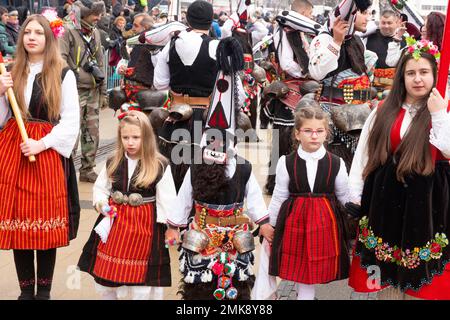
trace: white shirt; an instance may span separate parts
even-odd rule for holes
[[[371,113],[367,119],[362,130],[352,164],[349,176],[349,186],[351,186],[349,194],[350,200],[355,203],[360,202],[363,190],[364,182],[362,174],[368,160],[368,140],[377,112],[376,107]],[[450,156],[450,115],[445,109],[438,112],[431,113],[432,125],[432,129],[430,133],[430,142],[443,153]],[[402,139],[409,127],[413,119],[410,112],[406,111],[400,130],[400,136]],[[402,106],[403,109],[408,110],[407,106]]]
[[[402,51],[401,44],[400,42],[392,41],[388,44],[388,49],[386,59],[386,64],[391,67],[396,67],[397,64],[400,59]]]
[[[194,199],[193,198],[193,191],[191,181],[191,174],[189,169],[186,174],[177,196],[177,201],[176,199],[177,206],[168,216],[168,223],[174,226],[181,227],[187,226],[190,213],[192,209]],[[261,189],[252,173],[246,185],[245,194],[247,210],[247,214],[254,223],[259,223],[268,218],[267,209],[262,194]],[[231,178],[234,174],[236,170],[236,159],[232,158],[226,166],[226,174],[228,178]]]
[[[157,219],[157,223],[166,223],[166,219],[168,215],[173,209],[173,207],[176,203],[176,191],[172,176],[171,169],[168,165],[160,181],[156,185],[156,197]],[[94,205],[100,202],[107,203],[111,194],[112,184],[107,174],[106,163],[102,169],[93,187],[93,205]],[[139,161],[131,159],[125,154],[125,156],[128,162],[128,188],[129,188],[131,179]]]
[[[312,78],[318,81],[323,81],[324,86],[337,86],[342,81],[346,79],[358,78],[362,75],[357,74],[351,69],[341,71],[335,78],[333,83],[330,81],[333,77],[326,78],[327,75],[338,68],[338,59],[339,61],[341,47],[336,44],[330,34],[322,33],[313,39],[310,45],[310,52],[309,73]],[[368,75],[371,81],[373,80],[373,74],[370,72],[374,67],[377,61],[378,57],[376,53],[364,48],[364,59],[366,67],[368,71]]]
[[[191,66],[194,62],[198,55],[203,41],[201,34],[193,31],[183,31],[178,35],[179,39],[175,43],[175,48],[182,62],[186,66]],[[170,82],[169,54],[171,43],[170,41],[158,55],[157,63],[154,72],[154,86],[156,90],[165,90],[169,88]],[[211,40],[209,43],[209,56],[216,61],[216,53],[219,40]]]
[[[292,49],[288,41],[285,30],[282,32],[281,45],[280,42],[280,38],[279,25],[275,31],[273,36],[274,45],[278,53],[280,64],[281,69],[286,72],[291,76],[295,78],[301,78],[305,76],[300,66],[294,59],[294,54]]]
[[[78,94],[76,83],[76,79],[73,71],[69,70],[66,74],[61,86],[61,97],[60,118],[59,123],[52,128],[51,132],[41,139],[44,143],[46,149],[52,148],[64,157],[69,158],[75,145],[78,135],[80,127],[80,112]],[[27,83],[25,87],[25,98],[27,109],[29,106],[32,93],[33,85],[36,75],[42,71],[43,62],[29,64],[30,71],[27,78]],[[10,119],[12,115],[5,95],[0,98],[0,127],[3,127],[6,122]]]
[[[276,182],[271,201],[268,208],[270,219],[270,224],[275,227],[281,205],[288,199],[290,194],[289,189],[289,182],[290,180],[286,165],[286,156],[281,156],[278,162],[276,170]],[[311,191],[313,191],[317,173],[318,163],[326,154],[326,149],[322,146],[316,152],[310,153],[303,150],[301,146],[296,150],[301,159],[306,160],[307,178]],[[348,177],[343,159],[340,159],[340,168],[335,180],[335,189],[334,191],[337,198],[344,205],[348,200]],[[300,179],[304,179],[306,177],[300,177]]]

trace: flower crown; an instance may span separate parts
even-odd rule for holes
[[[441,56],[441,54],[437,46],[433,44],[433,42],[426,40],[423,39],[419,41],[410,36],[406,37],[407,49],[407,53],[413,55],[414,59],[419,60],[421,56],[421,53],[427,53],[433,55],[436,60],[438,63]]]
[[[63,26],[63,21],[58,16],[56,10],[52,9],[45,9],[42,13],[43,16],[49,21],[50,25],[50,26],[55,37],[55,38],[59,38],[63,36],[65,30]]]

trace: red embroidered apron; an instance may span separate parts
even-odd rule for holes
[[[120,205],[110,202],[118,208],[118,215],[115,219],[106,243],[100,242],[97,249],[97,256],[93,272],[98,277],[107,280],[119,283],[139,284],[145,282],[153,239],[153,224],[156,223],[156,216],[154,206],[154,202],[135,207],[125,204]]]
[[[54,149],[47,149],[36,156],[36,162],[32,163],[22,153],[19,145],[23,142],[15,119],[10,119],[0,133],[0,145],[2,149],[0,153],[0,249],[28,249],[43,250],[65,246],[69,244],[68,233],[68,213],[67,192],[62,162],[59,154]],[[29,121],[25,125],[29,138],[39,140],[52,130],[52,125],[47,122]]]

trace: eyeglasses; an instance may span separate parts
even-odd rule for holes
[[[320,137],[326,135],[327,131],[324,129],[313,130],[309,129],[300,129],[299,131],[308,136],[311,137],[315,134]]]

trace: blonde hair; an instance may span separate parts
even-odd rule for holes
[[[42,94],[42,98],[48,109],[47,112],[50,121],[58,121],[60,114],[60,108],[62,92],[61,87],[62,78],[61,80],[62,69],[67,65],[60,53],[58,41],[55,37],[50,27],[48,20],[42,15],[36,14],[28,17],[23,24],[20,31],[17,44],[15,64],[12,69],[12,76],[14,80],[14,92],[19,106],[21,110],[22,115],[25,119],[29,117],[29,113],[26,106],[24,93],[29,71],[29,60],[28,53],[24,46],[24,36],[27,25],[32,21],[37,21],[43,27],[45,38],[45,44],[43,66],[41,76]]]
[[[329,126],[330,118],[328,114],[319,107],[308,106],[302,108],[295,111],[294,116],[294,129],[292,133],[293,144],[295,148],[299,147],[300,143],[295,136],[295,131],[300,130],[306,120],[316,119],[317,120],[323,120],[326,131],[329,132],[330,128]]]
[[[117,27],[117,23],[121,21],[126,23],[127,22],[125,18],[122,16],[118,16],[114,21],[114,26],[115,24]]]
[[[134,110],[128,112],[126,116],[121,120],[118,126],[117,143],[117,148],[107,168],[107,174],[110,180],[113,182],[113,176],[125,156],[125,149],[121,140],[121,132],[125,125],[133,125],[140,128],[141,136],[141,145],[139,155],[140,170],[134,181],[131,181],[135,187],[145,188],[149,187],[156,179],[161,168],[163,168],[168,161],[158,151],[155,134],[148,118],[144,113]]]

